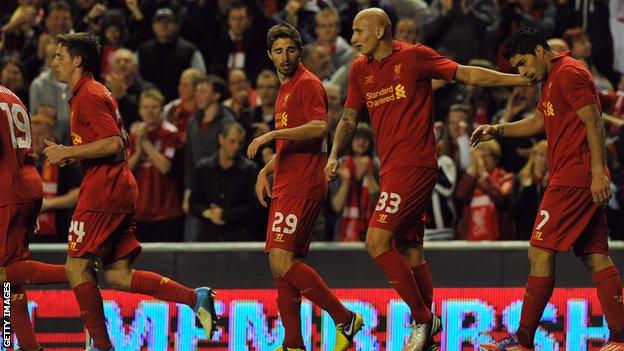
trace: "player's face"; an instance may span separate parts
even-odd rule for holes
[[[141,99],[139,109],[139,114],[147,126],[150,127],[157,125],[161,121],[162,105],[158,100],[148,97]]]
[[[377,37],[377,27],[371,22],[370,18],[364,17],[356,17],[353,23],[353,34],[351,40],[352,45],[363,55],[371,55],[377,47],[379,41]]]
[[[512,66],[517,68],[519,74],[524,76],[532,81],[533,85],[544,80],[547,72],[546,65],[543,61],[544,60],[539,58],[534,54],[517,54],[510,59],[509,62]]]
[[[56,78],[63,83],[68,83],[71,77],[74,73],[77,68],[76,60],[77,61],[78,57],[72,58],[64,45],[58,44],[57,46],[56,53],[52,62],[52,69]]]
[[[273,42],[273,43],[268,54],[278,72],[285,77],[291,77],[297,69],[300,62],[301,50],[293,40],[289,38],[279,38]]]
[[[243,147],[244,143],[245,135],[239,131],[233,128],[231,128],[225,136],[219,134],[219,139],[220,145],[224,154],[228,158],[233,158],[238,155]]]
[[[193,85],[191,77],[187,75],[182,75],[179,82],[178,87],[178,92],[180,99],[184,101],[193,99],[195,94],[195,89]]]

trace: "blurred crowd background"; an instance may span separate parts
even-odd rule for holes
[[[68,99],[72,94],[65,85],[57,81],[49,67],[56,50],[55,35],[86,30],[101,36],[102,58],[94,77],[105,84],[117,100],[120,113],[131,136],[129,162],[141,190],[136,222],[141,241],[264,241],[267,223],[267,210],[257,203],[254,188],[257,173],[274,154],[274,145],[265,146],[254,160],[243,155],[250,140],[274,129],[274,106],[280,83],[266,52],[266,29],[283,20],[299,28],[305,44],[302,63],[324,83],[328,98],[329,144],[340,119],[351,61],[359,55],[350,44],[352,20],[360,9],[379,6],[391,16],[395,40],[428,45],[458,62],[513,72],[500,53],[501,43],[510,33],[523,26],[534,26],[546,36],[555,51],[569,50],[572,56],[584,62],[593,74],[606,115],[607,147],[614,196],[607,207],[611,239],[624,240],[624,0],[391,0],[50,0],[2,0],[0,7],[0,83],[17,93],[30,109],[34,150],[46,192],[37,240],[64,242],[82,178],[80,168],[51,166],[42,155],[44,138],[70,144]],[[433,80],[439,177],[425,216],[426,240],[529,240],[541,197],[549,180],[545,136],[489,141],[472,150],[467,139],[476,125],[519,120],[534,113],[541,87],[483,88]],[[379,163],[370,126],[364,115],[350,147],[341,159],[340,178],[331,183],[326,205],[314,231],[316,241],[362,241],[379,193],[378,175]]]

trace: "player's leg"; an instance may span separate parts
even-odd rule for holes
[[[424,223],[422,220],[418,220],[410,234],[402,236],[397,242],[395,240],[396,248],[403,256],[407,261],[415,278],[425,305],[433,312],[432,308],[433,294],[433,282],[428,265],[424,258],[423,238],[424,236]],[[406,238],[410,238],[410,240],[406,240]]]
[[[216,330],[217,322],[217,316],[214,305],[214,293],[209,287],[201,287],[194,290],[187,287],[157,273],[132,269],[131,265],[140,253],[140,245],[136,237],[136,227],[134,223],[133,215],[127,215],[112,235],[114,242],[109,254],[104,259],[104,275],[107,283],[117,290],[127,291],[149,295],[161,300],[185,304],[193,309],[200,321],[205,331],[207,339],[211,339]]]
[[[306,254],[310,243],[313,227],[322,207],[321,202],[289,197],[282,197],[273,200],[269,218],[274,218],[269,225],[266,250],[269,255],[269,262],[273,275],[281,278],[298,290],[304,296],[319,307],[328,312],[336,324],[337,330],[336,342],[334,350],[346,350],[352,343],[353,336],[360,330],[363,324],[362,318],[346,309],[314,269],[300,260],[295,259],[296,255],[302,257]]]
[[[94,255],[87,254],[82,257],[74,257],[68,256],[66,264],[66,273],[80,309],[80,316],[90,335],[93,340],[94,346],[97,350],[108,350],[112,349],[112,344],[106,328],[102,297],[96,279],[93,275],[93,269],[96,259]]]
[[[10,299],[11,313],[10,319],[12,331],[15,333],[20,344],[20,349],[27,350],[39,350],[40,346],[37,340],[30,318],[28,311],[28,301],[26,293],[22,286],[16,285],[11,285],[11,295]]]
[[[23,260],[14,262],[8,265],[3,269],[4,275],[0,272],[0,278],[4,278],[9,281],[15,284],[26,285],[33,284],[37,285],[44,284],[68,283],[68,279],[65,273],[65,266],[61,264],[50,264],[32,260]]]

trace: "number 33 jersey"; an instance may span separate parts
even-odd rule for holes
[[[119,113],[118,106],[114,98],[104,85],[94,80],[92,76],[86,75],[78,82],[69,101],[71,113],[70,126],[73,145],[82,145],[92,143],[98,140],[114,136],[123,138],[124,148],[119,154],[102,158],[80,160],[86,174],[80,189],[77,209],[113,213],[135,213],[138,196],[138,189],[136,181],[129,168],[126,158],[126,151],[128,147],[128,135],[124,128],[122,119]]]
[[[32,140],[29,115],[22,101],[10,90],[0,85],[0,183],[2,187],[0,194],[0,206],[5,206],[9,204],[19,204],[32,202],[43,197],[42,182],[36,168],[34,155],[31,149]]]

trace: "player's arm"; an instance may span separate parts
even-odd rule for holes
[[[65,194],[60,196],[49,198],[44,198],[43,201],[41,211],[44,212],[54,210],[63,209],[67,209],[71,208],[75,206],[78,200],[79,188],[74,188]]]
[[[251,142],[248,148],[247,154],[249,158],[253,158],[261,146],[269,143],[275,140],[304,141],[312,140],[325,137],[327,126],[327,122],[324,120],[312,120],[305,124],[295,127],[271,131],[256,138]]]
[[[153,144],[148,140],[150,139],[146,139],[141,142],[141,145],[148,158],[161,174],[166,175],[170,171],[172,163],[166,156],[159,152]]]
[[[340,165],[338,161],[338,158],[343,149],[346,145],[350,145],[356,130],[359,118],[359,111],[355,109],[346,107],[338,124],[335,134],[331,150],[325,170],[325,175],[328,180],[335,179],[338,175]]]
[[[593,201],[597,204],[603,206],[608,202],[611,197],[610,185],[610,181],[605,171],[606,163],[605,135],[604,128],[604,121],[596,104],[589,104],[578,110],[577,114],[586,127],[586,135],[591,157],[591,171],[592,175],[591,190]]]
[[[617,127],[621,127],[624,126],[624,120],[620,118],[613,116],[603,112],[602,115],[603,119],[608,123]]]
[[[69,146],[60,145],[48,140],[44,140],[48,147],[43,151],[48,161],[52,164],[58,164],[68,159],[91,159],[107,157],[116,155],[124,150],[124,144],[122,138],[118,134],[97,140],[91,143],[81,145]]]
[[[261,205],[267,208],[267,204],[265,198],[265,193],[271,198],[271,188],[268,176],[274,172],[275,166],[275,155],[259,172],[257,177],[257,181],[255,187],[255,192],[258,199]]]
[[[481,125],[476,128],[470,138],[470,143],[472,147],[476,146],[479,142],[501,137],[528,137],[540,133],[544,131],[544,114],[537,109],[533,116],[515,122],[505,123],[494,125]]]
[[[468,85],[485,86],[485,87],[492,86],[512,86],[531,85],[532,81],[523,76],[515,74],[509,74],[503,73],[493,70],[480,67],[463,65],[458,65],[455,75],[455,80]]]

